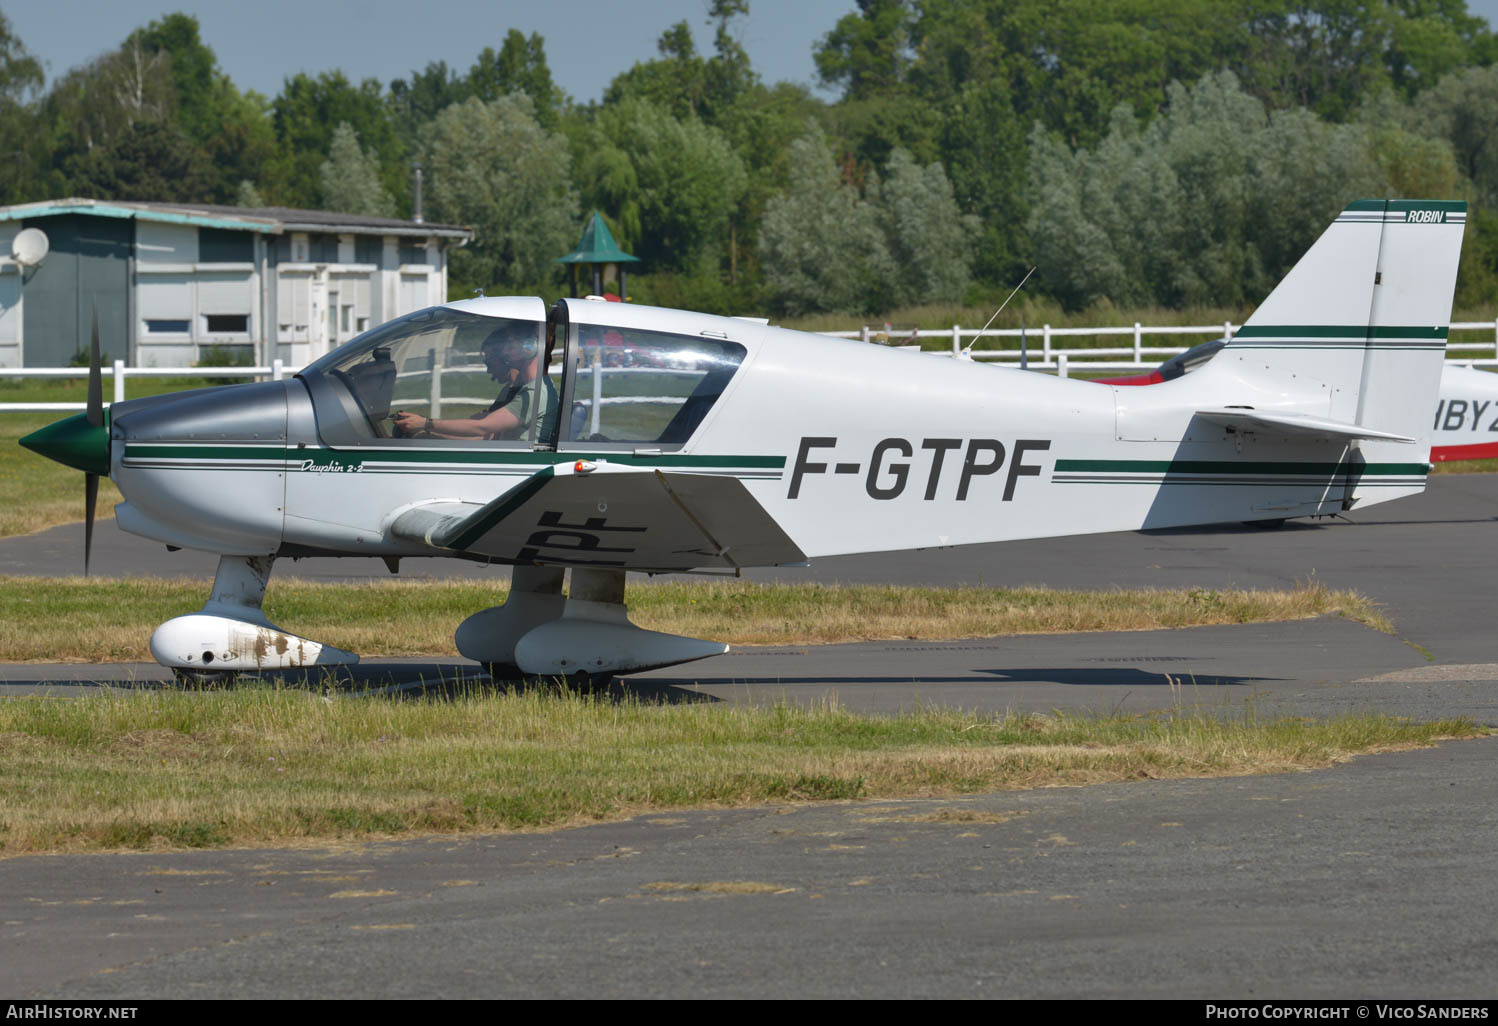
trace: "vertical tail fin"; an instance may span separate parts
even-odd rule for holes
[[[1351,203],[1246,322],[1222,355],[1234,358],[1236,376],[1262,398],[1258,406],[1284,404],[1337,421],[1416,439],[1419,455],[1402,445],[1403,460],[1426,458],[1449,325],[1466,210],[1465,202],[1409,200],[1362,200]],[[1398,443],[1364,442],[1364,449]]]

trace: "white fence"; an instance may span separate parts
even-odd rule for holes
[[[1133,326],[1070,328],[1055,328],[1047,323],[1034,331],[965,328],[955,325],[949,329],[888,332],[864,326],[861,330],[821,333],[834,337],[861,339],[869,342],[918,344],[920,340],[941,338],[951,345],[928,353],[991,362],[1019,364],[1023,360],[1027,369],[1053,372],[1065,378],[1082,366],[1087,372],[1142,371],[1203,341],[1232,336],[1239,326],[1231,322],[1204,326],[1146,326],[1136,322]],[[118,359],[101,372],[112,379],[114,401],[124,401],[128,377],[242,378],[278,380],[300,371],[277,359],[270,366],[238,367],[148,368],[128,367]],[[1466,366],[1498,366],[1498,322],[1453,322],[1451,331],[1492,331],[1493,342],[1448,342],[1447,354]],[[60,368],[0,368],[0,378],[87,378],[87,367]],[[84,402],[0,403],[0,412],[84,410]],[[1055,339],[1110,336],[1129,338],[1129,346],[1057,348]],[[981,337],[985,339],[1022,339],[1027,343],[1025,349],[966,349]],[[1144,346],[1145,336],[1197,336],[1185,346]]]
[[[1228,321],[1219,326],[1146,326],[1136,322],[1132,326],[1060,328],[1045,324],[1038,329],[992,329],[985,331],[953,325],[950,329],[904,331],[897,329],[875,329],[865,324],[860,331],[823,332],[830,336],[893,344],[939,338],[950,342],[950,355],[963,356],[965,348],[981,338],[1024,339],[1027,359],[1030,369],[1056,369],[1068,359],[1088,359],[1088,366],[1098,369],[1141,369],[1154,366],[1153,362],[1182,352],[1191,347],[1145,347],[1145,335],[1199,336],[1197,343],[1234,335],[1240,326]],[[1450,331],[1484,331],[1493,333],[1493,342],[1448,342],[1447,353],[1472,350],[1487,356],[1470,358],[1473,365],[1498,365],[1498,321],[1488,322],[1458,322],[1451,324]],[[1131,345],[1116,347],[1056,348],[1052,339],[1080,336],[1129,338]],[[974,359],[988,361],[1020,361],[1023,352],[1019,348],[999,350],[973,350],[969,355]],[[1125,357],[1129,360],[1092,363],[1091,357]]]

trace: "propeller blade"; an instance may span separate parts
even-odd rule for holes
[[[95,513],[99,484],[99,476],[94,474],[85,474],[85,576],[89,576],[93,532],[95,517]]]
[[[101,362],[99,332],[99,320],[96,300],[93,309],[93,316],[87,402],[87,420],[92,425],[98,427],[104,424],[102,395]]]

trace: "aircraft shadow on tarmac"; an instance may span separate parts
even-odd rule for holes
[[[1355,519],[1351,516],[1335,517],[1326,516],[1314,519],[1294,519],[1282,521],[1265,521],[1141,529],[1137,533],[1149,537],[1236,535],[1264,534],[1269,532],[1296,533],[1321,530],[1335,526],[1368,527],[1405,525],[1409,526],[1471,524],[1484,524],[1498,521],[1498,516],[1464,517],[1447,517],[1423,519],[1402,519],[1394,518],[1375,520]]]
[[[1182,687],[1186,688],[1232,686],[1278,682],[1284,678],[1192,673],[1169,674],[1135,669],[1090,667],[1086,668],[975,668],[971,673],[1000,678],[994,681],[981,676],[928,675],[916,674],[892,676],[787,676],[762,677],[744,676],[713,678],[701,677],[659,678],[632,683],[633,688],[647,683],[676,686],[747,686],[764,687],[810,685],[969,685],[1050,683],[1075,686],[1132,687]]]
[[[588,693],[594,697],[615,702],[630,700],[662,705],[720,701],[715,697],[680,687],[671,681],[614,679],[589,683],[567,682],[557,678],[494,680],[480,668],[470,663],[370,663],[259,675],[241,674],[233,681],[180,682],[169,678],[89,678],[11,679],[0,683],[0,697],[26,689],[69,688],[147,691],[168,690],[196,690],[207,691],[280,684],[286,687],[356,697],[401,700],[447,700],[484,693],[561,694],[565,690]]]
[[[1036,682],[1083,686],[1175,686],[1189,688],[1200,687],[1236,686],[1280,681],[1284,678],[1210,674],[1182,673],[1171,674],[1128,668],[1047,668],[981,669],[976,672],[997,676],[1004,682],[1027,683]]]
[[[774,688],[799,686],[960,685],[968,686],[1042,684],[1101,687],[1158,687],[1207,688],[1277,682],[1283,678],[1182,672],[1168,673],[1125,667],[975,668],[968,674],[754,676],[617,678],[585,684],[545,678],[493,680],[473,663],[373,663],[260,676],[241,675],[235,682],[179,683],[170,679],[11,679],[0,685],[0,696],[11,690],[55,687],[140,690],[209,690],[281,682],[288,687],[360,697],[399,700],[448,700],[484,693],[559,694],[566,690],[581,691],[603,700],[617,702],[629,700],[662,705],[723,701],[696,689],[701,686]]]

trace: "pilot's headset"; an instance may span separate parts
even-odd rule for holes
[[[538,351],[538,343],[534,326],[522,323],[512,323],[497,328],[481,343],[481,350],[486,354],[495,352],[507,367],[522,368],[535,358]]]

